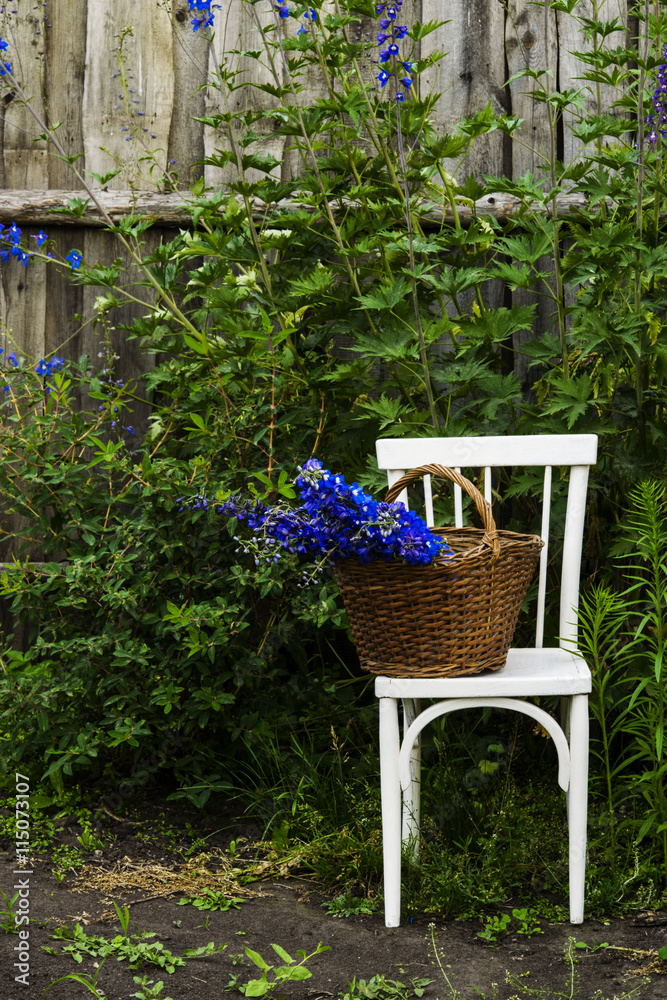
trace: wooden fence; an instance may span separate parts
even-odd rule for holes
[[[214,149],[217,135],[193,119],[212,109],[213,93],[198,89],[211,65],[205,39],[191,30],[188,0],[14,0],[0,12],[0,34],[9,42],[4,57],[10,60],[36,110],[50,122],[61,121],[57,136],[69,154],[83,153],[77,167],[103,174],[119,162],[125,171],[108,184],[108,198],[117,206],[130,205],[134,191],[156,192],[156,176],[142,160],[143,148],[123,130],[128,116],[121,97],[117,46],[124,27],[134,26],[124,48],[132,107],[141,114],[144,141],[161,163],[179,175],[179,188],[203,175],[208,185],[219,186],[226,180],[219,168],[190,165]],[[422,77],[422,87],[440,91],[435,117],[438,128],[451,132],[463,117],[491,104],[495,110],[517,115],[524,121],[519,144],[496,132],[475,145],[462,170],[516,177],[538,168],[550,149],[545,106],[530,99],[528,80],[505,81],[526,66],[550,69],[554,87],[578,87],[583,66],[577,54],[589,47],[571,16],[535,6],[527,0],[404,0],[404,21],[449,20],[424,40],[422,54],[438,49],[449,54]],[[68,166],[49,152],[26,105],[4,94],[0,122],[0,223],[15,221],[28,232],[45,223],[63,255],[76,246],[88,261],[111,262],[120,252],[114,237],[101,231],[92,212],[79,227],[44,210],[65,202],[67,194],[81,187]],[[99,332],[74,317],[89,316],[98,290],[73,286],[55,268],[37,264],[24,269],[12,261],[0,270],[0,315],[16,346],[36,358],[54,351],[70,357],[99,354]],[[231,49],[258,46],[243,0],[218,0],[215,47],[218,60],[229,60]],[[148,234],[150,246],[184,220],[173,199],[150,201],[157,225]],[[127,377],[139,373],[146,362],[119,329],[115,336],[120,369]],[[604,0],[601,18],[617,18],[631,35],[637,27],[629,22],[627,0]],[[265,147],[282,160],[284,173],[294,168],[293,154],[282,153],[285,140],[267,133]],[[579,151],[566,129],[560,139],[560,154],[568,163]],[[257,79],[264,71],[260,63],[247,59],[243,67]],[[304,102],[321,92],[321,82],[313,75]],[[591,16],[591,0],[582,0],[578,12]],[[118,314],[117,327],[131,316],[133,307]],[[608,107],[618,95],[606,90],[602,96]],[[623,32],[611,36],[610,45],[624,44]],[[259,0],[265,17],[270,17],[269,0]],[[537,325],[550,321],[545,315],[538,315]],[[271,99],[256,91],[254,101]]]

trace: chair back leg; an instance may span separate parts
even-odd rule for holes
[[[410,856],[414,862],[418,862],[420,847],[420,802],[421,780],[421,734],[413,745],[410,754],[410,784],[403,795],[402,824],[401,839]],[[421,703],[419,699],[403,699],[403,735],[421,712]]]

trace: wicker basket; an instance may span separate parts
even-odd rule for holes
[[[430,529],[445,538],[454,555],[438,557],[430,566],[411,566],[397,562],[374,562],[364,566],[350,559],[335,565],[335,575],[347,611],[362,667],[374,673],[399,676],[447,677],[503,668],[515,629],[520,606],[536,567],[543,544],[539,536],[497,530],[490,506],[471,482],[450,468],[432,464],[410,471],[391,487],[385,499],[392,503],[403,489],[426,474],[447,478],[458,484],[474,500],[484,528],[450,528]]]

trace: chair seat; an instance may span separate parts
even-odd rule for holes
[[[375,697],[436,699],[459,698],[537,697],[550,695],[565,696],[590,693],[592,689],[591,672],[580,654],[559,648],[514,648],[509,651],[506,665],[500,670],[455,677],[436,678],[424,677],[400,677],[378,676],[375,682]]]

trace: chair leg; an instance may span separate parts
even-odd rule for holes
[[[388,928],[400,926],[401,868],[401,792],[399,776],[399,754],[400,748],[397,699],[382,697],[379,701],[379,719],[382,817],[384,873],[385,924]]]
[[[585,868],[586,864],[589,737],[588,695],[574,695],[571,700],[570,719],[570,756],[571,760],[569,798],[569,874],[570,896],[570,923],[577,924],[584,921]]]
[[[413,745],[410,757],[410,785],[403,795],[401,840],[404,846],[408,848],[411,857],[414,862],[418,861],[420,845],[420,795],[421,773],[421,734]],[[404,699],[403,704],[404,713],[403,730],[403,739],[408,728],[419,714],[421,706],[419,699]]]
[[[561,726],[569,745],[570,741],[570,725],[571,703],[571,696],[562,696],[560,699],[560,722]],[[570,804],[569,789],[565,792],[567,816],[569,821]]]

